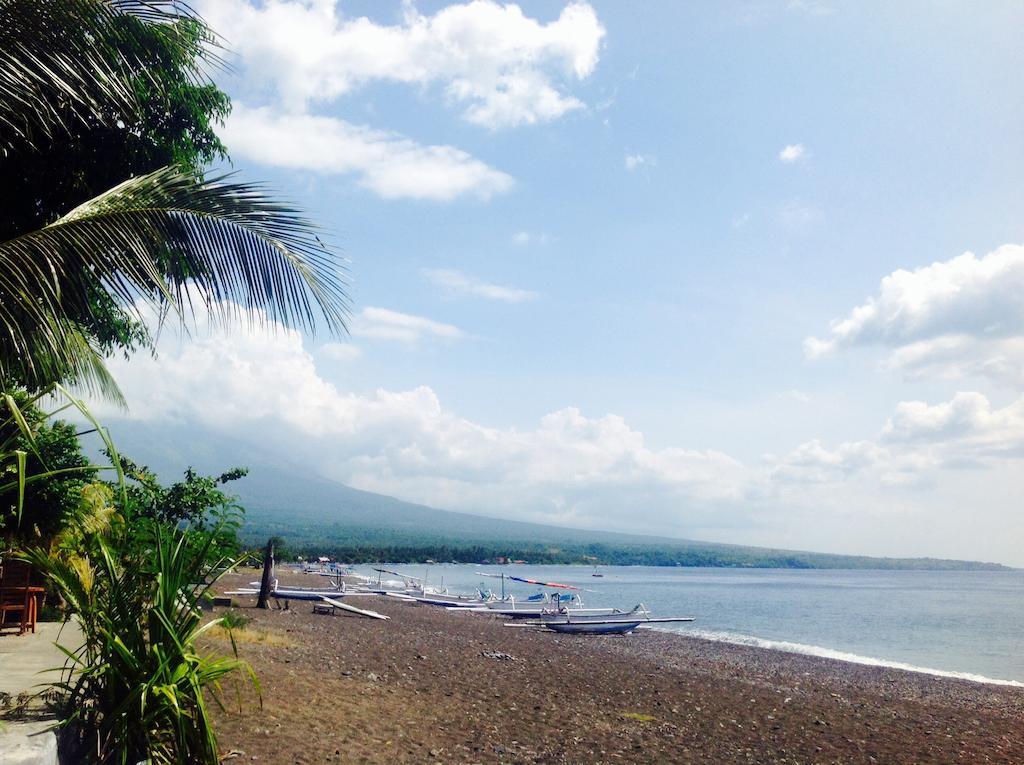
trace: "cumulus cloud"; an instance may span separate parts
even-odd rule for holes
[[[422,274],[426,281],[452,295],[476,297],[497,301],[511,303],[518,303],[534,300],[539,296],[537,292],[493,284],[486,282],[453,269],[423,269]]]
[[[304,111],[310,103],[332,101],[374,81],[441,87],[447,100],[461,107],[463,119],[493,129],[549,121],[584,107],[581,101],[566,90],[570,84],[586,79],[596,68],[605,31],[591,5],[576,1],[563,8],[557,19],[544,24],[524,14],[520,6],[483,0],[449,5],[430,15],[421,13],[410,3],[405,5],[400,22],[389,26],[364,17],[345,17],[334,0],[269,0],[259,5],[247,0],[205,0],[199,6],[213,27],[223,34],[232,50],[240,54],[243,73],[252,90],[273,89],[278,99],[293,111]]]
[[[930,529],[941,521],[955,540],[966,522],[957,502],[943,508],[942,468],[959,468],[955,487],[1000,466],[1012,477],[1024,451],[1024,399],[1000,408],[975,394],[962,394],[949,402],[901,404],[875,438],[830,445],[813,440],[780,457],[766,457],[761,464],[746,465],[718,450],[655,445],[621,417],[611,414],[590,416],[572,405],[548,413],[526,428],[494,427],[459,416],[428,386],[360,394],[345,391],[322,377],[301,335],[268,321],[256,321],[271,331],[261,333],[242,320],[227,335],[217,326],[184,342],[167,333],[160,337],[157,357],[113,358],[109,365],[130,400],[132,418],[153,423],[177,421],[269,447],[327,477],[361,488],[440,507],[552,523],[643,532],[717,536],[719,540],[831,549],[870,549],[878,533],[864,533],[866,516],[907,536],[927,516]],[[365,317],[403,340],[436,331],[449,336],[456,328],[397,312],[374,309]],[[106,421],[124,414],[96,404],[93,411]],[[901,554],[930,548],[910,548],[905,540],[886,551]],[[1020,552],[1008,544],[1003,554],[1008,561]],[[337,344],[328,344],[317,351],[330,355]]]
[[[315,114],[318,109],[371,82],[398,82],[421,88],[438,85],[447,101],[460,106],[464,119],[494,129],[550,121],[585,106],[566,88],[588,77],[596,67],[604,31],[593,9],[585,3],[569,3],[556,19],[545,24],[525,15],[519,7],[483,0],[446,6],[432,15],[421,14],[411,3],[405,4],[399,24],[380,24],[366,17],[345,17],[335,0],[201,0],[199,9],[237,56],[231,90],[237,99],[222,136],[234,155],[265,164],[324,173],[355,175],[360,185],[386,199],[406,198],[448,201],[467,195],[486,200],[513,187],[512,177],[451,145],[424,145],[402,134],[351,123],[334,115]]]
[[[352,336],[374,339],[400,341],[413,345],[425,338],[436,338],[452,340],[462,338],[466,335],[456,326],[435,321],[427,318],[378,307],[365,307],[355,318],[352,323]]]
[[[818,439],[813,439],[799,446],[780,458],[770,460],[770,475],[772,482],[780,487],[788,484],[842,486],[845,492],[857,484],[881,488],[913,485],[926,482],[940,464],[932,454],[912,449],[893,449],[872,440],[843,442],[833,447],[827,446]]]
[[[875,439],[841,443],[831,448],[816,439],[803,444],[781,458],[771,458],[771,476],[776,481],[806,483],[831,483],[861,480],[884,486],[909,485],[930,481],[942,469],[991,467],[1001,460],[1024,458],[1024,396],[1000,408],[993,405],[986,396],[977,392],[959,392],[948,401],[931,404],[921,401],[901,401]]]
[[[805,146],[801,143],[795,144],[787,145],[779,152],[778,157],[780,161],[787,164],[791,164],[806,158],[807,154]]]
[[[624,166],[626,170],[632,172],[643,167],[652,167],[657,165],[656,159],[652,156],[640,154],[626,154],[624,158]]]
[[[880,346],[890,349],[887,365],[910,376],[960,377],[979,374],[1016,385],[1024,380],[1024,263],[1024,246],[1007,244],[980,258],[970,252],[911,271],[899,269],[883,279],[878,293],[843,317],[833,321],[826,338],[807,337],[804,345],[806,354],[813,359],[843,349],[861,346]]]
[[[406,198],[448,201],[465,194],[485,199],[511,188],[514,179],[458,149],[445,145],[423,145],[397,134],[356,125],[332,117],[279,113],[269,107],[251,108],[237,102],[223,132],[223,138],[235,155],[270,165],[327,174],[354,174],[362,186],[387,199]]]
[[[240,325],[228,336],[216,330],[184,344],[162,337],[158,358],[112,359],[110,365],[130,399],[132,416],[138,420],[191,422],[241,438],[251,437],[273,444],[327,476],[364,489],[448,508],[506,513],[541,520],[608,526],[633,521],[638,529],[658,515],[675,514],[690,502],[704,506],[737,501],[742,488],[743,468],[736,460],[713,450],[652,447],[618,415],[589,417],[573,406],[549,413],[527,430],[494,428],[462,418],[444,406],[429,386],[359,395],[340,390],[320,375],[299,334],[279,327],[267,335]],[[377,308],[371,315],[386,325],[421,331],[445,326]],[[103,417],[118,417],[118,413],[100,410]]]
[[[994,407],[986,396],[976,392],[959,392],[949,401],[933,405],[919,401],[901,402],[883,430],[883,438],[890,442],[908,444],[935,444],[953,453],[953,459],[1012,456],[1024,456],[1024,396],[1001,408]]]

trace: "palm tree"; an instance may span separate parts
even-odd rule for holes
[[[20,386],[39,391],[59,382],[72,383],[120,401],[120,393],[104,367],[101,349],[92,331],[111,303],[141,321],[147,308],[174,312],[185,321],[197,299],[217,318],[231,319],[242,313],[249,318],[313,331],[319,323],[332,332],[344,332],[348,313],[345,278],[335,255],[323,245],[316,229],[292,207],[273,200],[262,187],[221,177],[206,179],[186,168],[167,167],[122,182],[41,227],[33,226],[0,243],[0,388]],[[14,153],[42,151],[77,122],[96,123],[138,110],[139,77],[151,89],[165,86],[133,58],[133,34],[158,35],[172,51],[180,36],[186,75],[196,82],[209,82],[206,68],[219,65],[215,37],[185,4],[161,0],[0,0],[0,161]],[[202,30],[206,43],[196,57],[193,38],[180,34],[183,27]]]
[[[0,394],[0,490],[17,489],[19,523],[25,486],[25,446],[32,449],[32,427],[8,389],[25,387],[35,395],[69,382],[120,401],[121,395],[102,362],[109,343],[97,330],[118,310],[144,321],[146,311],[174,312],[185,322],[197,300],[217,319],[274,322],[311,331],[320,324],[332,332],[345,332],[348,309],[344,275],[334,254],[321,243],[317,229],[290,206],[274,201],[261,187],[221,177],[206,179],[195,168],[170,166],[137,175],[44,221],[0,220],[0,260]],[[81,531],[77,557],[52,557],[43,550],[21,551],[58,587],[86,630],[86,644],[69,654],[71,662],[63,687],[66,711],[84,731],[87,756],[96,762],[218,762],[218,754],[206,707],[221,677],[246,666],[233,658],[215,659],[199,655],[193,643],[203,631],[198,603],[210,581],[230,563],[212,560],[207,546],[192,553],[188,533],[154,525],[147,539],[119,539],[86,529]],[[216,41],[201,19],[179,0],[0,0],[0,183],[16,182],[3,172],[5,158],[40,156],[78,129],[124,123],[148,127],[139,94],[170,86],[166,79],[148,70],[143,51],[156,39],[192,83],[209,83],[204,67],[217,64]],[[88,417],[86,408],[67,396]]]

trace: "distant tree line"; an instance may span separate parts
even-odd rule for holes
[[[1000,565],[931,559],[892,559],[751,549],[723,546],[642,545],[562,544],[556,546],[533,543],[439,543],[397,539],[389,542],[344,541],[321,533],[319,542],[296,535],[286,538],[274,536],[278,560],[314,559],[322,555],[346,564],[395,563],[421,564],[429,562],[446,563],[507,563],[521,561],[530,564],[652,566],[741,568],[949,570],[972,569],[1001,570]],[[243,541],[255,547],[268,539],[247,525],[242,532]]]

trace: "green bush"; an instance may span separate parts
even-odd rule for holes
[[[247,616],[235,610],[229,610],[221,616],[219,621],[221,626],[227,630],[244,629],[248,624],[252,622],[252,617]]]
[[[208,699],[221,706],[221,679],[237,671],[249,676],[258,690],[258,682],[249,665],[239,659],[233,639],[231,656],[200,655],[194,643],[202,633],[225,622],[220,618],[204,624],[199,603],[216,580],[230,569],[233,562],[213,554],[214,535],[181,530],[152,520],[142,520],[108,533],[83,532],[78,553],[55,556],[40,548],[21,555],[43,572],[82,627],[84,643],[74,648],[61,647],[67,658],[59,690],[58,713],[63,721],[62,755],[75,762],[106,763],[218,763],[218,748],[206,705]]]

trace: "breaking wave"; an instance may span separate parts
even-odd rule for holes
[[[690,630],[682,631],[662,629],[658,631],[673,632],[711,641],[775,650],[791,653],[825,658],[863,665],[874,666],[995,685],[1024,688],[1024,682],[992,678],[977,674],[924,667],[896,661],[864,656],[825,647],[788,641],[772,640],[736,633],[721,631]]]

